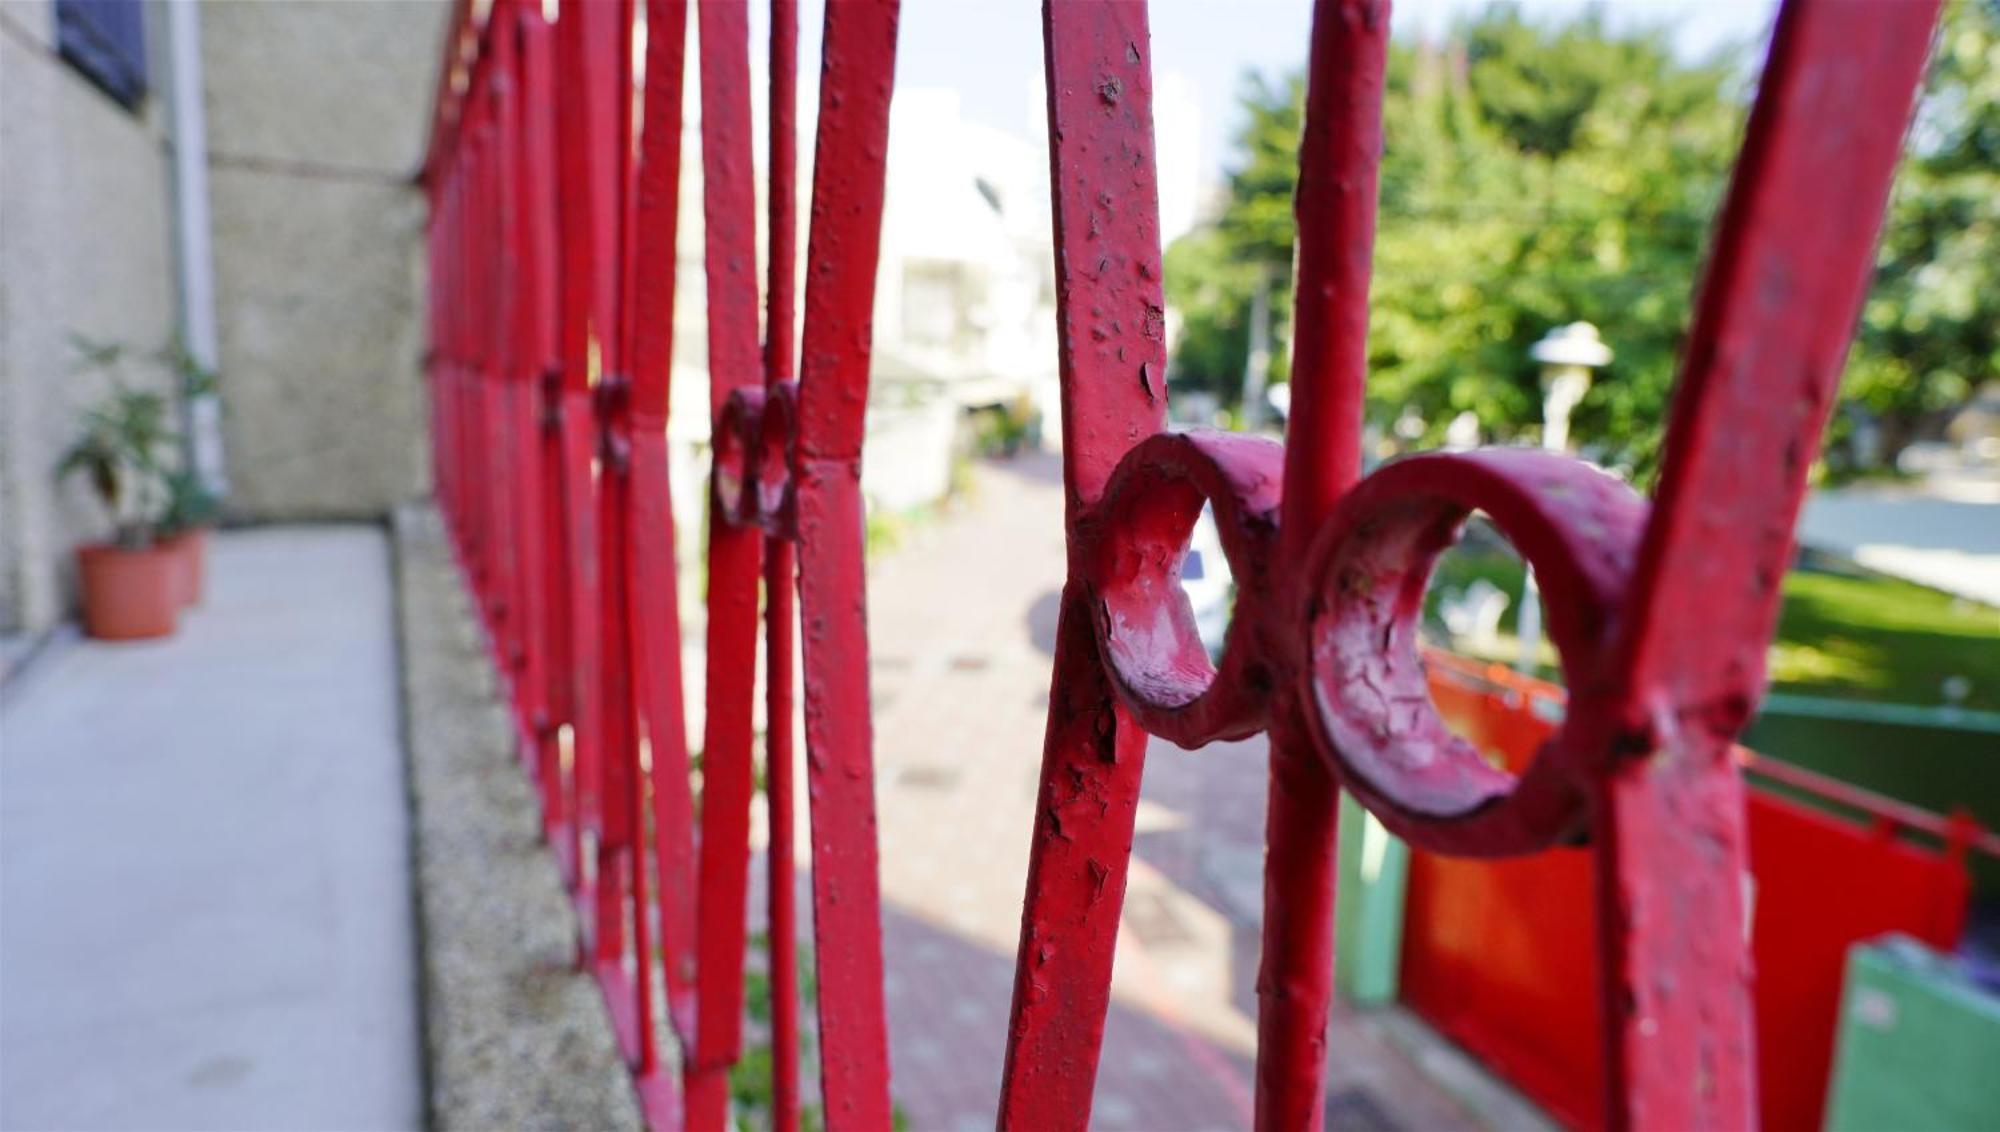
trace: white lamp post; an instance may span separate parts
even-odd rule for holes
[[[1553,451],[1567,451],[1570,416],[1590,386],[1594,370],[1609,363],[1614,355],[1593,324],[1579,321],[1552,330],[1530,348],[1530,358],[1543,366],[1541,381],[1544,391],[1543,416],[1543,448]]]
[[[1570,416],[1591,385],[1594,370],[1611,362],[1613,355],[1593,324],[1581,321],[1554,328],[1530,348],[1530,358],[1542,365],[1541,382],[1544,391],[1542,448],[1561,453],[1568,450]],[[1530,568],[1526,576],[1517,623],[1520,646],[1517,671],[1533,672],[1541,645],[1541,613],[1535,576]]]

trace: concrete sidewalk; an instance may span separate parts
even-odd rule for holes
[[[1907,488],[1861,488],[1815,493],[1809,497],[1799,522],[1798,540],[1805,545],[1843,555],[1872,570],[1902,578],[1994,606],[2000,606],[2000,503],[1971,496],[1953,497]]]
[[[400,732],[389,564],[384,533],[369,526],[263,529],[215,538],[207,606],[191,612],[174,640],[137,644],[58,643],[11,683],[0,701],[0,1128],[412,1128],[424,1120],[405,780]]]

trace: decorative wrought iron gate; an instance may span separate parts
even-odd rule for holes
[[[1009,1129],[1081,1128],[1087,1123],[1148,733],[1188,746],[1265,731],[1271,735],[1257,1101],[1260,1128],[1320,1125],[1331,970],[1335,790],[1348,789],[1397,834],[1438,853],[1504,856],[1587,840],[1597,855],[1606,1113],[1611,1127],[1749,1127],[1755,1116],[1743,901],[1743,802],[1729,743],[1754,708],[1796,514],[1868,276],[1874,241],[1936,15],[1935,1],[1789,0],[1782,12],[1696,306],[1654,498],[1567,457],[1507,448],[1417,455],[1358,476],[1388,0],[1316,0],[1300,171],[1296,339],[1287,440],[1166,430],[1166,360],[1145,4],[1049,0],[1045,19],[1070,551],[998,1122]],[[438,489],[582,923],[580,961],[600,983],[652,1124],[721,1129],[740,1050],[760,592],[766,626],[775,1122],[798,1124],[791,693],[794,633],[802,648],[823,1095],[831,1128],[889,1126],[859,479],[897,18],[895,0],[840,0],[827,4],[799,379],[793,381],[796,0],[772,0],[766,309],[760,354],[747,2],[702,0],[698,22],[707,333],[714,463],[708,512],[705,705],[699,805],[690,784],[666,439],[688,11],[685,0],[461,0],[447,48],[429,158],[432,380]],[[1541,577],[1571,699],[1566,721],[1519,778],[1494,769],[1446,729],[1427,697],[1414,624],[1431,564],[1474,509],[1493,517]],[[1224,651],[1211,665],[1176,584],[1187,535],[1208,503],[1241,588]]]

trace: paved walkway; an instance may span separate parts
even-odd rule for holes
[[[1835,492],[1818,492],[1809,497],[1799,524],[1799,540],[1807,545],[1845,555],[1865,567],[2000,607],[2000,501],[1968,494],[1957,498],[1905,488],[1859,488]]]
[[[918,1130],[991,1128],[997,1100],[1050,677],[1057,598],[1064,571],[1059,464],[1049,456],[981,468],[976,499],[963,513],[927,526],[871,574],[869,600],[875,684],[887,970],[896,1095]],[[1260,740],[1187,752],[1156,742],[1149,756],[1092,1127],[1101,1129],[1245,1128],[1251,1125],[1265,752]],[[1354,1129],[1447,1129],[1479,1126],[1361,1018],[1338,1014],[1330,1044],[1329,1127]]]
[[[226,534],[215,539],[208,601],[170,642],[120,645],[60,643],[10,684],[0,702],[0,1128],[413,1129],[423,1120],[405,791],[386,539],[373,527],[313,527]]]

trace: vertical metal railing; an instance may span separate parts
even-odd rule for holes
[[[1000,1107],[1003,1128],[1083,1128],[1088,1121],[1148,735],[1190,746],[1267,731],[1270,741],[1257,1124],[1295,1130],[1322,1123],[1331,965],[1336,790],[1347,789],[1397,834],[1432,852],[1495,857],[1588,840],[1598,856],[1606,1124],[1615,1128],[1738,1128],[1756,1120],[1744,936],[1742,785],[1729,744],[1755,704],[1791,531],[1849,337],[1937,7],[1933,1],[1787,0],[1695,307],[1659,488],[1650,501],[1578,460],[1519,449],[1417,455],[1359,477],[1359,445],[1388,16],[1387,0],[1316,0],[1301,158],[1294,390],[1286,441],[1166,428],[1166,353],[1146,5],[1048,0],[1045,23],[1069,553]],[[792,695],[794,646],[802,659],[823,1099],[830,1128],[887,1128],[890,1122],[859,484],[897,13],[893,0],[843,0],[826,7],[801,355],[794,361],[797,3],[772,0],[765,273],[760,301],[747,2],[705,0],[697,14],[711,474],[699,797],[687,738],[668,441],[688,10],[685,0],[495,0],[455,10],[429,160],[433,433],[439,500],[506,692],[580,922],[579,962],[600,984],[650,1123],[718,1130],[729,1120],[729,1073],[741,1054],[759,622],[765,655],[775,1126],[799,1124]],[[1538,572],[1571,695],[1567,719],[1519,778],[1493,768],[1446,729],[1428,697],[1414,623],[1431,565],[1472,510],[1490,514]],[[1241,589],[1224,651],[1211,665],[1176,584],[1189,529],[1210,504]]]
[[[455,10],[429,157],[433,428],[440,503],[514,715],[521,752],[579,914],[579,964],[597,980],[650,1124],[720,1130],[729,1118],[730,1072],[741,1056],[759,625],[766,636],[775,1128],[801,1121],[792,764],[794,619],[804,612],[820,630],[805,636],[816,917],[824,1041],[821,1088],[829,1128],[886,1128],[889,1117],[862,609],[859,416],[809,407],[864,403],[896,17],[894,2],[840,3],[827,11],[819,122],[817,183],[807,342],[817,346],[802,382],[794,382],[797,4],[773,3],[766,336],[761,343],[746,2],[704,2],[698,17],[710,392],[709,415],[724,470],[708,513],[705,715],[698,800],[687,739],[668,441],[688,10],[685,0],[499,0]],[[816,534],[795,580],[796,510]]]
[[[767,535],[765,546],[766,640],[766,791],[769,829],[768,924],[773,1066],[772,1124],[776,1128],[795,1128],[799,1119],[799,1000],[796,911],[793,696],[796,558],[786,530]],[[768,68],[770,79],[765,370],[767,398],[795,381],[796,160],[797,148],[796,103],[798,10],[796,0],[772,0]]]

